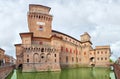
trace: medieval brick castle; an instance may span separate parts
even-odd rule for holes
[[[110,46],[96,46],[94,50],[92,47],[91,37],[86,31],[85,33],[81,35],[81,40],[78,40],[66,34],[53,30],[52,29],[52,22],[53,16],[49,14],[51,8],[46,6],[40,5],[30,4],[29,7],[29,11],[27,15],[28,19],[28,22],[29,32],[24,33],[20,33],[20,36],[22,40],[22,43],[20,44],[15,44],[16,50],[17,63],[17,67],[22,66],[22,71],[25,72],[44,71],[59,71],[62,69],[60,68],[71,67],[90,66],[105,67],[109,66],[109,60],[111,49],[110,51]]]

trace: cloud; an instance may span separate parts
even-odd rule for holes
[[[28,32],[27,17],[27,13],[29,4],[40,4],[48,6],[52,7],[51,8],[51,13],[53,16],[53,23],[52,25],[53,29],[57,30],[72,36],[78,39],[80,39],[80,35],[84,33],[82,32],[87,32],[91,34],[92,39],[91,39],[94,45],[111,45],[112,52],[114,52],[113,57],[114,59],[116,54],[118,56],[119,48],[119,42],[120,38],[118,35],[120,34],[119,29],[120,31],[120,10],[119,12],[120,6],[120,0],[53,0],[55,1],[51,0],[18,0],[20,1],[12,0],[7,0],[5,1],[1,0],[0,3],[0,27],[0,47],[4,48],[5,49],[7,54],[13,55],[15,58],[15,51],[14,44],[16,43],[20,43],[21,41],[19,34],[19,33],[24,32]]]

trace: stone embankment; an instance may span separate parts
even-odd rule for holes
[[[12,66],[8,66],[0,67],[0,79],[5,79],[12,71],[15,67],[14,65],[10,65]]]
[[[114,67],[114,71],[116,78],[116,79],[120,79],[120,65],[116,64],[114,64],[113,67]]]

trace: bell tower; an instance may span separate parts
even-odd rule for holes
[[[29,11],[27,17],[28,15],[28,23],[29,31],[32,32],[33,32],[33,36],[36,37],[50,38],[51,37],[51,33],[52,21],[52,15],[49,14],[51,8],[46,6],[33,4],[30,4],[29,7]]]

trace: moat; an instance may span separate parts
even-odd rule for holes
[[[29,73],[23,73],[19,70],[15,70],[5,79],[115,79],[114,72],[112,71],[108,68],[76,68],[74,69],[64,69],[60,72],[41,72],[37,73],[39,72]]]

